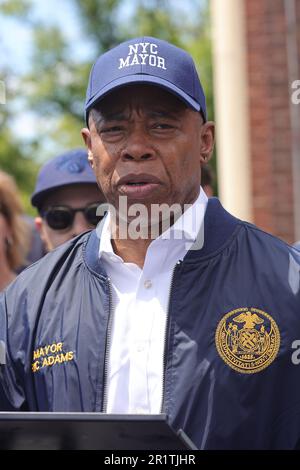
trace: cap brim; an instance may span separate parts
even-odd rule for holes
[[[200,104],[179,88],[175,86],[170,82],[156,76],[152,76],[147,74],[135,74],[131,75],[125,76],[111,82],[100,90],[100,91],[87,101],[86,105],[85,116],[87,123],[88,117],[88,112],[98,101],[111,92],[116,89],[128,84],[149,84],[156,85],[167,90],[172,93],[180,99],[185,102],[187,106],[199,112],[201,108]]]
[[[52,186],[43,190],[33,194],[31,198],[31,202],[32,206],[38,208],[36,209],[40,209],[44,202],[46,197],[56,190],[58,189],[62,189],[69,186],[78,185],[87,185],[85,184],[92,185],[99,187],[98,186],[96,181],[74,181],[69,183],[63,184],[59,184],[56,186]]]

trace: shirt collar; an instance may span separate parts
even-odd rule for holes
[[[159,237],[163,239],[166,238],[172,237],[172,231],[174,234],[175,239],[176,237],[175,233],[178,232],[178,238],[181,238],[180,235],[183,234],[183,236],[186,240],[195,241],[202,225],[203,225],[204,217],[208,199],[202,187],[200,187],[200,191],[198,197],[194,203],[186,206],[182,216],[178,218],[176,222]]]
[[[208,201],[208,199],[202,187],[200,187],[199,195],[194,203],[184,208],[186,209],[173,225],[160,235],[155,241],[161,239],[173,239],[171,238],[179,239],[183,238],[190,241],[195,242],[198,235],[201,229],[203,230],[204,217]],[[111,241],[110,220],[111,220],[109,211],[105,218],[99,246],[99,258],[104,254],[118,256],[114,253]]]

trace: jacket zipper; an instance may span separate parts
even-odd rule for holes
[[[112,290],[110,278],[107,278],[107,283],[109,291],[109,310],[108,325],[106,337],[105,357],[104,364],[104,370],[103,391],[102,412],[105,413],[107,412],[108,392],[108,373],[109,357],[109,353],[111,341],[111,335],[113,315],[112,300]]]
[[[107,282],[109,290],[109,313],[108,326],[106,338],[105,358],[104,365],[104,379],[103,390],[104,388],[103,397],[102,412],[107,413],[108,392],[108,376],[109,354],[111,339],[111,329],[113,316],[112,301],[112,290],[111,285],[110,278],[107,278]],[[163,380],[162,385],[161,408],[160,413],[163,413],[164,405],[165,381],[166,370],[167,362],[167,349],[168,335],[170,323],[169,317],[170,303],[174,281],[175,273],[177,266],[181,265],[182,261],[180,259],[176,264],[173,270],[170,285],[168,298],[167,319],[164,338],[163,366]]]
[[[163,378],[162,387],[161,406],[160,413],[164,412],[165,401],[164,397],[165,391],[165,381],[167,362],[167,349],[170,324],[170,303],[174,281],[175,273],[176,269],[182,262],[183,261],[179,260],[173,269],[170,286],[169,291],[168,299],[167,318],[164,338],[164,342],[163,363]]]

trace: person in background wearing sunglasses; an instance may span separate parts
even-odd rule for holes
[[[45,245],[47,251],[50,251],[63,243],[88,230],[95,228],[100,219],[96,214],[97,209],[100,204],[104,202],[104,197],[96,182],[95,176],[88,162],[87,153],[84,149],[74,149],[56,157],[44,165],[41,169],[38,176],[35,189],[31,199],[32,205],[37,208],[39,215],[35,219],[35,224]]]

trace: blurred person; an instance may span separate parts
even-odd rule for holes
[[[104,197],[97,184],[95,176],[88,162],[86,149],[74,149],[56,157],[44,164],[38,175],[35,189],[31,199],[32,205],[37,208],[39,215],[35,219],[35,225],[44,243],[46,250],[50,251],[65,242],[82,233],[95,227],[100,220],[96,213],[97,207],[104,201]]]
[[[20,197],[19,192],[13,177],[0,170],[0,291],[6,288],[7,285],[15,279],[18,269],[26,263],[26,256],[29,248],[30,232],[29,226],[25,220]]]
[[[201,168],[201,186],[208,197],[212,197],[214,193],[213,186],[214,178],[212,169],[209,164],[203,164]]]

